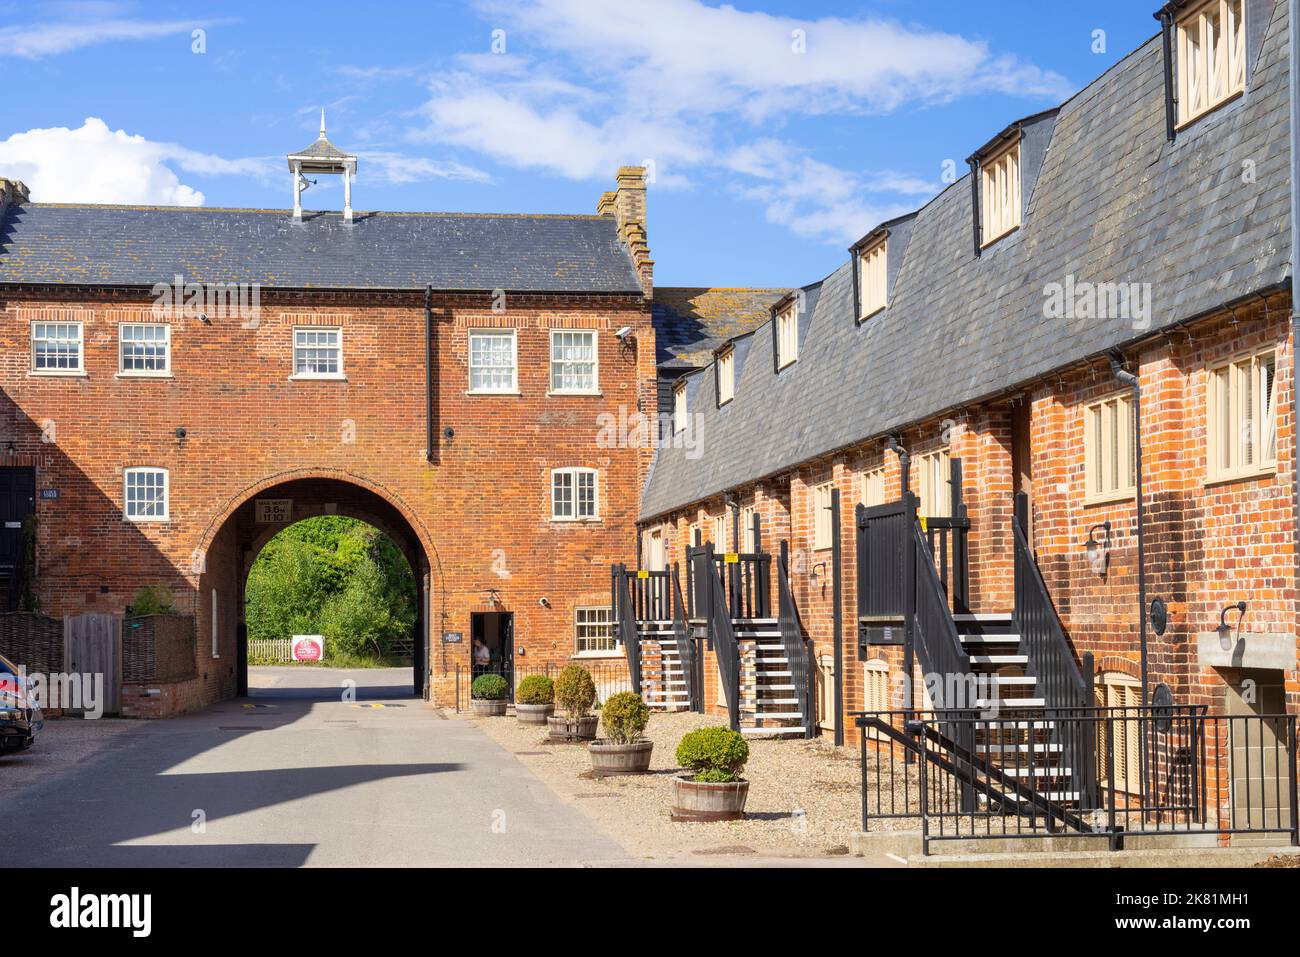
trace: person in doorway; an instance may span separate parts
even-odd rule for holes
[[[474,669],[476,674],[486,673],[490,670],[491,660],[491,651],[481,637],[475,637],[473,647]]]

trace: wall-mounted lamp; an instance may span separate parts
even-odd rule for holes
[[[488,588],[486,590],[488,594],[488,602],[493,605],[499,605],[501,601],[498,590],[494,588]]]
[[[5,445],[5,449],[8,453],[12,454],[16,454],[16,443],[13,439],[6,441]]]
[[[1090,567],[1095,574],[1102,576],[1106,574],[1108,565],[1111,539],[1111,524],[1108,520],[1090,527],[1085,545],[1085,553]],[[1104,540],[1098,541],[1096,535],[1098,530],[1104,531]]]
[[[1237,629],[1239,632],[1248,604],[1244,601],[1239,601],[1223,608],[1220,615],[1220,623],[1216,630],[1218,634],[1221,646],[1224,651],[1230,650],[1232,646],[1232,627],[1226,623],[1226,614],[1235,609],[1238,613]]]
[[[824,576],[824,571],[827,566],[827,563],[823,561],[813,565],[809,573],[809,579],[810,583],[814,583]],[[822,571],[818,572],[820,568]]]

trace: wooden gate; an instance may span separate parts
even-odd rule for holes
[[[71,676],[91,676],[102,675],[103,700],[102,707],[103,714],[119,714],[121,710],[122,662],[122,620],[120,616],[100,613],[88,613],[78,616],[67,616],[64,620],[64,672]],[[85,701],[81,700],[81,707],[69,708],[73,701],[63,703],[64,710],[85,711]]]

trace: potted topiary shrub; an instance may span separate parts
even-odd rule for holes
[[[748,744],[741,734],[726,727],[712,727],[693,731],[683,736],[676,753],[678,764],[690,772],[673,777],[673,803],[671,815],[673,821],[706,821],[737,820],[743,818],[749,782],[739,777],[749,756]]]
[[[496,674],[482,674],[473,681],[471,688],[472,711],[477,716],[502,716],[506,714],[508,685],[503,676]]]
[[[563,716],[552,715],[547,718],[550,740],[558,742],[592,741],[596,736],[597,716],[589,713],[596,697],[596,690],[590,673],[582,666],[572,665],[562,671],[555,683],[555,701],[559,709],[563,711]]]
[[[555,685],[550,678],[541,674],[533,674],[522,679],[516,691],[516,714],[520,723],[538,725],[545,725],[548,717],[554,712]]]
[[[601,724],[605,737],[594,741],[587,747],[591,756],[593,774],[599,777],[616,775],[644,773],[648,771],[654,742],[642,739],[642,735],[648,723],[651,711],[638,695],[629,691],[613,694],[605,701],[601,713]]]

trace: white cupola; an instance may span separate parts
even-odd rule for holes
[[[302,218],[301,194],[313,183],[307,179],[307,174],[341,174],[344,178],[344,198],[343,219],[348,222],[352,222],[351,183],[356,173],[358,162],[356,155],[347,153],[334,146],[326,137],[324,108],[322,109],[319,137],[307,148],[287,156],[288,165],[293,177],[293,219],[300,222]]]

